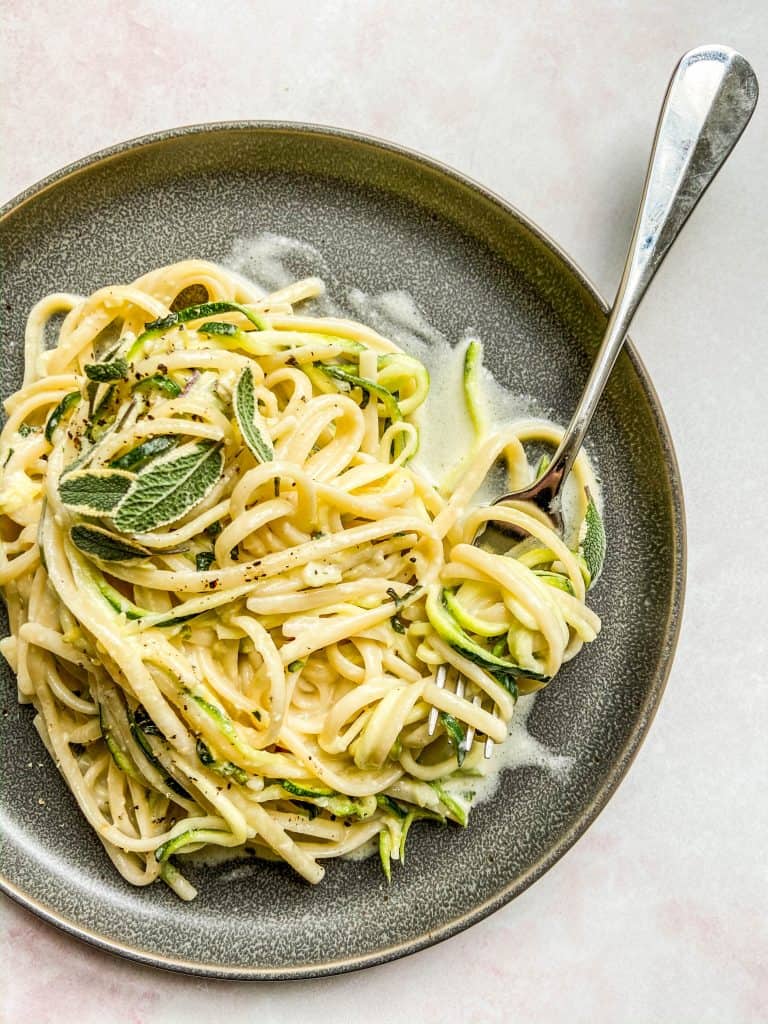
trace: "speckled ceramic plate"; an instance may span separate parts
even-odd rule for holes
[[[475,810],[469,828],[414,828],[407,863],[387,886],[376,861],[331,864],[323,884],[313,889],[282,867],[256,862],[195,870],[191,875],[201,894],[192,904],[181,903],[164,885],[135,890],[119,877],[76,807],[33,730],[30,708],[16,705],[14,678],[2,663],[1,765],[2,886],[9,895],[50,922],[90,942],[149,964],[207,975],[247,978],[307,977],[345,971],[408,954],[466,928],[516,896],[557,861],[596,817],[629,767],[662,695],[678,630],[684,581],[684,529],[680,481],[667,428],[657,398],[636,353],[629,346],[619,361],[589,436],[604,483],[610,551],[605,571],[591,601],[603,621],[602,637],[565,668],[535,704],[530,732],[575,761],[566,783],[534,767],[506,774],[495,798]],[[452,338],[472,327],[484,339],[489,367],[512,390],[533,395],[559,419],[568,420],[605,324],[605,306],[578,268],[522,214],[464,177],[423,157],[365,137],[307,126],[242,123],[187,128],[122,145],[67,168],[26,192],[2,211],[0,235],[3,256],[2,397],[20,384],[23,323],[33,301],[51,290],[89,292],[106,283],[132,279],[148,268],[194,255],[221,260],[239,238],[267,231],[302,239],[321,250],[338,285],[371,291],[409,290],[432,324]]]

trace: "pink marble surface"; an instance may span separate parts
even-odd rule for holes
[[[560,864],[517,901],[468,932],[411,958],[351,976],[309,983],[258,985],[204,982],[142,968],[95,951],[43,924],[5,899],[0,905],[0,1019],[31,1024],[172,1024],[186,1020],[273,1021],[483,1021],[739,1024],[768,1021],[767,781],[766,621],[758,603],[760,572],[765,573],[764,484],[752,478],[737,526],[728,494],[755,464],[768,430],[764,396],[767,250],[768,119],[764,100],[743,142],[671,256],[633,332],[667,410],[686,485],[690,541],[689,594],[678,657],[662,709],[630,775],[597,823]],[[103,3],[5,2],[0,18],[5,43],[2,63],[2,200],[61,165],[119,140],[179,124],[229,118],[282,118],[335,124],[384,136],[428,152],[484,182],[524,209],[568,249],[607,293],[615,288],[662,89],[677,55],[694,44],[722,40],[743,50],[768,82],[768,20],[763,0],[692,0],[601,3],[506,0],[217,1]]]

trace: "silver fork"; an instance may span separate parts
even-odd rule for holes
[[[700,46],[683,55],[671,79],[658,121],[640,205],[621,280],[602,342],[574,414],[546,471],[531,486],[498,498],[493,504],[530,500],[549,515],[557,527],[563,527],[556,500],[572,468],[637,309],[657,271],[687,219],[733,149],[751,118],[758,96],[758,84],[753,69],[742,55],[724,45]],[[503,533],[511,532],[506,523],[488,520]]]
[[[460,745],[460,749],[466,754],[470,751],[474,741],[476,731],[473,726],[468,726],[464,739]],[[430,710],[427,730],[430,737],[434,736],[439,718],[439,709],[433,706]],[[438,667],[435,678],[435,685],[441,689],[445,688],[447,679],[447,666],[443,664]],[[463,698],[465,690],[465,678],[459,674],[454,692],[458,698]],[[493,740],[486,736],[484,747],[484,756],[487,760],[491,757],[494,746]],[[472,701],[475,706],[482,705],[482,698],[476,694]]]
[[[598,353],[578,405],[546,472],[526,489],[499,497],[494,504],[516,501],[532,501],[550,515],[557,528],[563,526],[556,500],[575,460],[614,365],[623,346],[632,318],[655,274],[686,221],[738,141],[752,115],[758,96],[758,84],[753,69],[742,55],[723,45],[701,46],[684,54],[673,74],[660,113],[640,205],[619,288]],[[428,721],[428,735],[433,736],[438,722],[438,708],[431,708]],[[443,664],[436,673],[436,685],[444,689],[448,670]],[[462,748],[468,752],[474,740],[474,729],[468,728]],[[510,527],[501,521],[488,520],[503,533],[510,533]],[[463,697],[465,682],[460,675],[456,687],[456,694]],[[485,739],[485,758],[491,756],[494,741]]]

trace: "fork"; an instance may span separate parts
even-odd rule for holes
[[[459,746],[459,750],[468,754],[473,745],[476,731],[473,726],[468,726],[463,740]],[[439,709],[434,706],[430,709],[427,732],[430,737],[434,736],[439,718]],[[435,684],[440,689],[445,688],[447,680],[447,668],[446,664],[441,664],[436,671]],[[463,698],[465,691],[465,678],[459,673],[456,684],[455,691],[456,697]],[[493,740],[486,737],[484,743],[484,756],[487,760],[491,757],[494,745]],[[475,695],[472,703],[476,706],[482,706],[482,699],[479,695]]]
[[[653,147],[640,204],[621,279],[603,339],[578,405],[547,470],[527,488],[501,496],[493,504],[522,501],[533,502],[550,516],[557,529],[562,530],[562,517],[556,501],[572,468],[602,394],[626,338],[631,321],[651,281],[687,219],[733,149],[753,114],[758,95],[758,83],[753,69],[742,55],[726,46],[710,45],[696,48],[683,55],[671,79],[658,120]],[[438,709],[432,707],[428,721],[428,735],[433,736],[438,722]],[[436,686],[444,688],[448,671],[443,665],[436,673]],[[467,752],[474,741],[474,730],[468,729],[463,746]],[[456,687],[456,696],[463,696],[466,682],[460,675]],[[509,533],[508,525],[489,519],[498,531]],[[490,757],[494,742],[485,738],[485,758]]]

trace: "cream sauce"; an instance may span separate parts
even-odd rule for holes
[[[354,289],[333,288],[335,292],[311,301],[319,315],[354,316],[397,343],[425,364],[430,374],[430,391],[420,423],[421,446],[413,465],[437,484],[472,450],[473,433],[463,393],[463,355],[471,334],[467,333],[453,342],[433,327],[407,291],[389,291],[373,295]],[[335,278],[320,252],[308,244],[283,236],[266,233],[237,241],[225,264],[268,292],[283,287],[301,276],[320,276],[333,285]],[[573,759],[553,752],[528,732],[527,722],[537,695],[529,695],[518,699],[507,742],[495,745],[491,759],[482,765],[484,776],[462,776],[449,781],[446,787],[457,794],[474,790],[473,805],[490,798],[495,793],[501,771],[536,766],[560,779],[566,778]],[[521,419],[537,419],[552,424],[532,396],[514,394],[483,367],[481,380],[491,426]],[[504,488],[503,472],[490,476],[477,496],[478,501],[497,496]],[[375,850],[375,845],[346,856],[360,860]],[[573,496],[567,493],[563,497],[563,511],[566,521]]]

